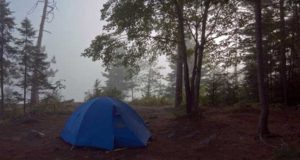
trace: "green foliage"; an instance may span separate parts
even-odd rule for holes
[[[205,105],[232,105],[235,103],[237,103],[241,96],[240,94],[241,90],[240,83],[238,80],[238,76],[234,70],[234,72],[230,72],[226,69],[227,67],[222,66],[222,63],[214,61],[211,57],[209,60],[205,60],[203,70],[203,75],[202,86],[200,90],[200,97],[201,101],[200,102]]]
[[[5,108],[5,114],[2,114],[4,115],[0,117],[0,124],[2,123],[6,123],[10,121],[11,120],[15,120],[13,119],[19,118],[24,116],[23,109],[22,110],[21,106],[19,106],[15,104],[13,105],[9,105],[9,106]]]
[[[85,92],[85,101],[92,99],[96,97],[102,96],[103,94],[103,90],[101,85],[101,81],[97,79],[96,78],[92,91],[89,91]]]
[[[25,18],[21,23],[20,27],[16,29],[18,30],[19,36],[13,37],[12,32],[15,27],[14,19],[12,16],[12,12],[9,8],[9,3],[4,0],[0,0],[0,73],[1,95],[1,110],[4,110],[4,104],[7,108],[6,111],[10,112],[13,108],[19,109],[19,104],[21,100],[23,100],[24,106],[24,112],[26,104],[28,107],[27,98],[27,93],[30,87],[33,92],[33,88],[37,88],[40,94],[46,93],[48,97],[50,97],[47,91],[52,90],[55,85],[50,81],[50,77],[54,77],[54,76],[57,71],[50,68],[52,63],[55,61],[49,61],[46,53],[44,48],[38,48],[34,46],[35,34],[36,33],[29,19]],[[19,93],[22,88],[23,94]]]
[[[14,89],[11,87],[5,87],[4,91],[5,95],[4,93],[4,99],[6,106],[6,107],[10,108],[9,107],[17,105],[22,99],[22,95]]]
[[[33,43],[35,36],[36,33],[32,26],[31,21],[30,23],[29,19],[25,18],[21,23],[21,27],[18,30],[20,34],[20,38],[16,40],[16,44],[18,49],[18,55],[17,62],[19,63],[18,72],[20,75],[17,85],[23,89],[23,95],[24,113],[26,110],[27,92],[28,88],[30,85],[30,79],[32,79],[32,73],[34,69],[33,65],[32,65],[34,60],[33,59],[35,52],[36,54],[36,49]]]
[[[117,60],[114,59],[119,59],[124,58],[123,56],[123,52],[119,52],[118,48],[124,48],[125,46],[125,44],[121,42],[119,42],[117,38],[115,38],[108,34],[101,34],[103,35],[96,36],[95,40],[93,40],[89,48],[85,49],[84,53],[82,53],[82,56],[92,58],[93,61],[101,60],[103,61],[105,66],[115,65],[120,63],[120,60],[115,61]]]
[[[79,105],[73,102],[42,102],[37,105],[31,106],[29,106],[29,114],[42,114],[40,115],[47,114],[68,114],[68,115],[72,113],[77,105]]]
[[[122,99],[121,100],[125,98],[125,95],[121,92],[123,91],[118,90],[118,89],[114,87],[112,88],[104,88],[102,95],[105,96],[113,97],[118,99]]]
[[[139,99],[135,99],[130,102],[130,104],[141,106],[158,106],[171,105],[173,101],[169,101],[171,100],[165,97],[161,97],[151,96],[149,97],[143,97]]]
[[[142,69],[139,76],[140,82],[139,80],[140,90],[141,90],[144,97],[150,97],[155,96],[160,97],[166,95],[164,94],[165,90],[165,86],[163,82],[164,78],[162,74],[160,72],[163,68],[162,66],[158,66],[157,61],[149,62],[142,61],[141,63]]]
[[[121,64],[127,67],[129,66],[138,69],[138,63],[141,58],[150,57],[156,57],[161,54],[172,54],[171,48],[174,48],[176,42],[174,37],[176,33],[174,33],[175,27],[173,19],[169,14],[169,13],[172,8],[169,1],[161,2],[149,0],[143,1],[118,1],[110,0],[104,4],[101,13],[101,19],[108,23],[102,28],[106,32],[96,37],[92,42],[89,48],[86,49],[82,55],[93,59],[93,61],[102,60],[106,68],[108,68],[113,65],[119,65]],[[119,52],[119,48],[125,51],[123,52]],[[153,34],[155,31],[155,37]]]
[[[121,99],[121,100],[125,98],[125,96],[121,90],[119,90],[115,87],[102,87],[101,85],[101,81],[97,79],[94,84],[93,89],[94,90],[85,92],[85,101],[92,99],[96,97],[107,96],[116,98]]]
[[[286,0],[284,4],[284,16],[285,24],[284,31],[286,34],[284,37],[284,41],[282,43],[280,14],[279,1],[268,1],[268,7],[263,6],[262,15],[263,36],[264,70],[266,89],[270,103],[282,103],[283,100],[282,75],[286,75],[288,92],[288,103],[292,105],[299,103],[299,83],[295,83],[299,80],[300,75],[298,62],[300,61],[299,57],[294,55],[299,55],[299,38],[300,32],[296,27],[300,22],[298,13],[299,11],[299,1],[293,1]],[[253,15],[250,11],[251,5],[246,4],[242,7],[248,9],[240,12],[243,17],[240,21],[244,26],[241,27],[239,36],[241,37],[240,46],[241,50],[246,53],[243,57],[243,61],[245,65],[243,69],[245,76],[243,84],[249,101],[258,101],[257,90],[257,85],[255,57],[255,48],[254,44],[255,40],[254,24],[252,23],[254,19]],[[281,48],[283,44],[285,48],[286,64],[286,73],[281,73],[283,69],[282,63]]]
[[[54,56],[50,62],[48,59],[48,57],[46,51],[45,53],[45,48],[43,48],[38,52],[37,50],[33,55],[34,63],[33,68],[34,66],[34,72],[36,72],[36,75],[32,77],[31,82],[33,84],[37,84],[35,85],[39,87],[39,90],[47,90],[52,88],[53,86],[54,85],[50,82],[50,78],[55,76],[57,70],[53,70],[51,67],[51,63],[55,63],[55,58]],[[32,82],[35,81],[37,82]]]
[[[107,79],[105,82],[105,88],[109,89],[113,89],[114,88],[122,92],[126,92],[129,88],[130,84],[129,79],[131,79],[127,77],[129,77],[129,74],[128,69],[123,66],[114,66],[107,70],[107,72],[101,74]]]
[[[243,83],[245,92],[244,93],[245,99],[248,101],[254,102],[258,102],[258,92],[257,83],[256,70],[255,57],[252,55],[248,55],[244,57],[246,64],[244,68],[243,69],[245,77],[242,83]]]
[[[4,90],[5,86],[11,85],[12,81],[11,79],[14,74],[15,76],[15,68],[14,70],[15,65],[13,62],[14,57],[13,55],[15,51],[11,44],[12,41],[13,43],[13,39],[12,32],[15,26],[14,19],[12,16],[12,12],[9,8],[9,3],[5,0],[0,0],[0,86],[1,92],[0,115],[4,109],[5,101],[4,103],[5,98],[4,97],[5,95]]]
[[[10,105],[5,109],[5,113],[4,115],[0,117],[0,126],[1,124],[2,123],[6,123],[11,121],[22,120],[32,116],[33,115],[37,115],[52,114],[56,115],[57,114],[66,114],[70,115],[78,105],[78,104],[75,103],[71,101],[72,102],[62,102],[48,103],[42,102],[38,104],[40,105],[28,105],[26,114],[24,114],[22,106],[19,104]]]
[[[58,80],[60,81],[56,81],[54,85],[52,87],[50,92],[46,92],[45,95],[46,96],[42,99],[42,103],[58,103],[62,101],[63,97],[60,92],[61,89],[65,89],[66,86],[62,83],[62,80]]]
[[[170,60],[169,65],[169,66],[171,70],[171,72],[166,75],[168,76],[164,79],[168,82],[167,83],[165,90],[165,96],[169,98],[170,99],[174,99],[176,84],[176,65],[171,61],[173,60]]]

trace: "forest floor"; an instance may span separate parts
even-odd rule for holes
[[[256,138],[256,129],[259,113],[258,109],[246,109],[232,110],[216,108],[204,109],[202,118],[189,118],[186,116],[175,117],[174,113],[170,107],[135,107],[149,125],[153,137],[147,147],[134,149],[119,149],[110,152],[97,149],[87,148],[73,148],[58,137],[63,127],[66,120],[71,114],[48,114],[37,115],[30,119],[22,120],[16,120],[4,123],[0,123],[0,160],[41,160],[45,159],[50,160],[76,160],[94,159],[101,160],[195,160],[199,159],[204,160],[249,160],[270,159],[281,151],[275,151],[280,147],[294,147],[300,150],[300,110],[271,110],[269,124],[271,132],[278,136],[267,139],[265,143]]]

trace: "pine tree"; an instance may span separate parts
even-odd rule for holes
[[[51,83],[49,78],[54,77],[57,71],[58,70],[53,70],[51,67],[51,63],[55,63],[55,58],[54,56],[50,62],[48,59],[48,57],[46,51],[45,53],[45,48],[40,49],[40,50],[36,48],[36,52],[32,55],[34,62],[32,66],[34,68],[33,73],[34,74],[31,79],[31,89],[35,88],[32,86],[37,85],[34,87],[38,87],[39,94],[41,93],[40,91],[52,89],[53,85]],[[35,83],[32,83],[32,81],[35,81]]]
[[[90,91],[85,92],[85,96],[84,98],[85,100],[89,100],[96,97],[104,95],[103,94],[103,90],[101,85],[101,81],[97,79],[96,79],[94,83],[92,91],[88,90]]]
[[[127,75],[127,71],[125,67],[121,66],[113,66],[113,67],[109,69],[107,73],[106,73],[101,74],[108,79],[105,81],[106,85],[105,88],[108,90],[115,88],[120,91],[125,92],[129,89],[128,86],[126,79]]]
[[[26,111],[26,107],[27,91],[29,84],[29,83],[28,79],[32,78],[32,76],[33,66],[31,65],[33,62],[33,56],[36,51],[36,49],[33,43],[35,36],[36,33],[29,19],[25,18],[21,23],[21,28],[18,28],[21,38],[16,41],[16,43],[18,47],[20,66],[20,70],[22,77],[22,78],[19,85],[23,88],[23,106],[24,114]]]
[[[129,79],[130,75],[129,70],[123,66],[113,66],[109,69],[108,69],[107,73],[103,73],[102,75],[107,78],[105,87],[103,87],[104,93],[105,94],[107,94],[107,96],[112,96],[117,97],[121,99],[123,99],[130,89],[132,93],[131,94],[133,94],[133,89],[135,86],[134,81]],[[130,96],[133,97],[132,95]]]
[[[31,80],[32,85],[31,90],[31,104],[35,104],[39,102],[39,89],[45,87],[40,85],[42,82],[39,80],[44,79],[43,73],[47,72],[46,70],[47,68],[41,66],[47,66],[47,62],[41,62],[40,60],[46,59],[47,57],[47,53],[46,55],[45,50],[42,46],[42,42],[45,25],[46,20],[51,21],[52,21],[51,17],[52,15],[52,19],[54,15],[54,11],[56,8],[56,1],[54,0],[51,1],[47,0],[38,0],[35,5],[36,7],[39,3],[43,3],[43,7],[42,14],[40,24],[36,46],[37,50],[36,54],[37,53],[34,58],[35,58],[33,62],[34,65],[36,70],[33,71],[33,77]],[[42,68],[46,68],[43,71]],[[43,72],[42,74],[39,72]]]
[[[166,79],[168,83],[166,89],[166,97],[173,99],[174,99],[174,97],[176,90],[176,64],[175,65],[173,61],[172,63],[172,59],[169,63],[169,66],[171,70],[171,72],[167,74],[167,75]],[[179,102],[178,106],[180,104]],[[174,107],[179,107],[177,106],[176,106]]]
[[[163,69],[163,67],[157,65],[159,64],[155,61],[151,61],[153,62],[143,62],[141,63],[142,67],[141,67],[142,69],[139,76],[140,76],[140,83],[141,88],[140,88],[143,94],[143,96],[149,98],[149,97],[158,96],[156,97],[162,96],[164,95],[165,87],[163,84],[162,79],[163,81],[163,76],[160,72],[161,69]]]
[[[13,16],[12,18],[12,13],[9,8],[8,9],[9,3],[5,1],[7,0],[0,0],[0,77],[1,97],[0,110],[0,114],[3,113],[5,103],[4,99],[5,95],[4,90],[5,82],[8,77],[8,72],[11,65],[11,61],[10,60],[13,48],[9,44],[13,41],[12,30],[15,25]]]

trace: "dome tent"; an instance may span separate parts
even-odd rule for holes
[[[146,146],[147,142],[151,135],[142,118],[127,104],[121,101],[114,98],[108,97],[99,97],[88,101],[78,107],[67,121],[64,128],[61,133],[61,138],[67,142],[75,146],[82,146],[93,147],[110,150],[121,147],[141,147]]]

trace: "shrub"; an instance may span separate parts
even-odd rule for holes
[[[130,104],[136,105],[147,106],[157,106],[170,105],[172,104],[171,100],[165,97],[148,96],[147,97],[143,97],[140,99],[135,99],[130,102]]]

